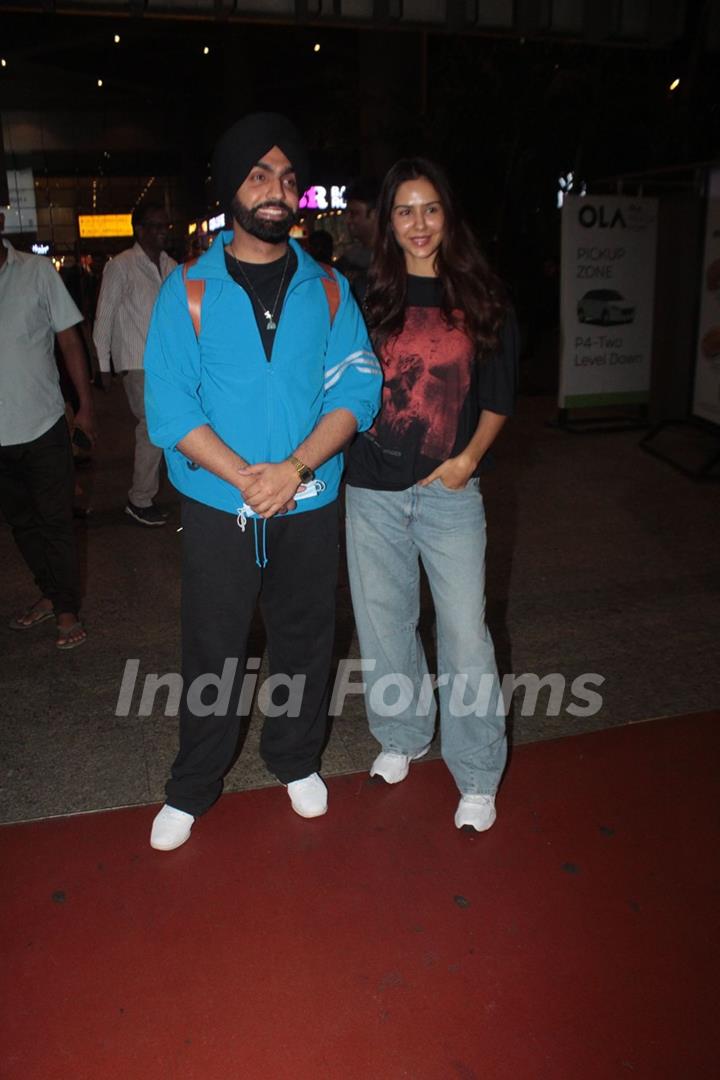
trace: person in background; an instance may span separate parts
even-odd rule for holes
[[[442,754],[461,793],[454,824],[483,832],[495,821],[495,795],[506,761],[505,714],[492,640],[485,622],[485,514],[479,484],[480,465],[513,409],[517,372],[517,332],[503,287],[487,266],[442,170],[432,162],[419,158],[396,162],[386,177],[379,197],[377,242],[364,305],[367,323],[385,375],[382,409],[372,428],[354,441],[349,454],[346,495],[347,549],[352,598],[362,657],[373,664],[365,674],[367,711],[371,731],[382,748],[369,771],[392,785],[406,779],[410,763],[426,754],[434,734],[436,706],[418,626],[420,611],[420,561],[426,571],[435,608]],[[383,708],[382,680],[397,678],[404,675],[409,693],[389,709]]]
[[[59,271],[60,276],[70,296],[84,317],[77,327],[85,351],[89,378],[92,379],[92,372],[90,350],[92,343],[86,340],[86,309],[83,284],[84,275],[82,269],[74,255],[66,255]],[[73,383],[66,370],[63,356],[60,349],[56,346],[56,359],[60,373],[60,384],[64,399],[71,407],[73,413],[77,411],[78,405],[78,399]]]
[[[2,236],[5,216],[0,212],[0,326],[2,330],[2,362],[0,366],[0,508],[12,530],[17,545],[34,578],[41,596],[23,613],[10,621],[11,630],[28,631],[54,617],[57,630],[56,646],[61,650],[72,650],[86,641],[86,632],[80,621],[80,571],[73,522],[74,467],[70,437],[54,354],[56,338],[78,399],[74,425],[91,442],[95,437],[95,417],[84,349],[76,327],[83,318],[51,262],[43,257],[17,252]]]
[[[364,296],[367,280],[367,272],[371,261],[376,232],[377,214],[378,182],[369,178],[360,178],[347,188],[346,192],[347,208],[345,216],[348,230],[352,243],[336,264],[337,268],[348,277],[355,296],[361,303]]]
[[[94,330],[94,339],[100,369],[106,382],[109,378],[111,357],[114,370],[123,373],[123,383],[129,406],[136,420],[133,476],[125,511],[137,524],[147,527],[165,526],[167,516],[154,505],[153,501],[159,489],[162,451],[152,444],[148,436],[144,398],[145,377],[143,359],[147,334],[153,307],[163,282],[177,264],[164,250],[167,241],[169,222],[164,207],[154,203],[143,203],[133,211],[132,220],[135,239],[134,245],[111,260],[105,267],[98,299]]]
[[[334,242],[331,234],[327,230],[319,229],[312,232],[308,238],[306,247],[309,254],[317,261],[328,266],[332,264]]]
[[[202,234],[197,231],[190,236],[188,241],[183,259],[183,263],[191,261],[200,257],[207,248],[203,243]]]

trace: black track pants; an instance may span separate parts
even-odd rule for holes
[[[327,723],[328,683],[333,651],[338,553],[338,503],[296,515],[275,517],[267,522],[249,520],[243,533],[233,515],[185,498],[183,502],[182,643],[183,693],[180,718],[180,749],[166,787],[168,804],[197,816],[209,808],[222,791],[222,779],[232,761],[237,745],[241,720],[237,711],[247,714],[246,694],[241,695],[250,623],[258,601],[267,633],[270,676],[305,677],[297,715],[265,716],[260,751],[269,771],[285,784],[317,771]],[[273,702],[281,704],[289,695],[280,685],[273,694]],[[262,569],[255,560],[265,552],[268,562]],[[233,660],[239,661],[233,676]]]

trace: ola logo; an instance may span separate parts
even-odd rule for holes
[[[626,224],[621,210],[618,206],[614,211],[602,205],[596,207],[591,204],[585,203],[579,208],[579,223],[587,228],[613,228],[617,226],[625,228]]]

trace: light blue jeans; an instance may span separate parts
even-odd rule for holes
[[[505,714],[492,640],[485,622],[485,513],[478,480],[473,478],[464,490],[451,491],[438,479],[427,487],[414,486],[398,493],[347,486],[347,553],[352,599],[362,658],[373,668],[363,672],[369,728],[384,750],[410,755],[428,745],[434,734],[436,706],[418,626],[420,611],[420,559],[427,575],[435,606],[442,755],[462,794],[495,794],[506,762]]]

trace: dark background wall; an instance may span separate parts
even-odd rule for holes
[[[6,168],[33,168],[39,219],[65,250],[73,250],[76,213],[127,211],[141,198],[165,199],[180,236],[189,220],[205,215],[212,206],[208,159],[217,135],[244,111],[261,108],[288,112],[301,126],[310,142],[315,182],[344,182],[361,173],[381,174],[398,155],[420,152],[439,158],[449,169],[469,215],[530,324],[542,323],[553,306],[552,264],[559,247],[558,178],[569,173],[595,190],[614,190],[619,178],[642,173],[647,194],[654,171],[720,158],[720,5],[701,0],[638,0],[457,3],[453,0],[246,0],[110,0],[74,5],[57,0],[19,1],[2,5],[0,37],[0,104]],[[652,193],[674,189],[672,179]]]

